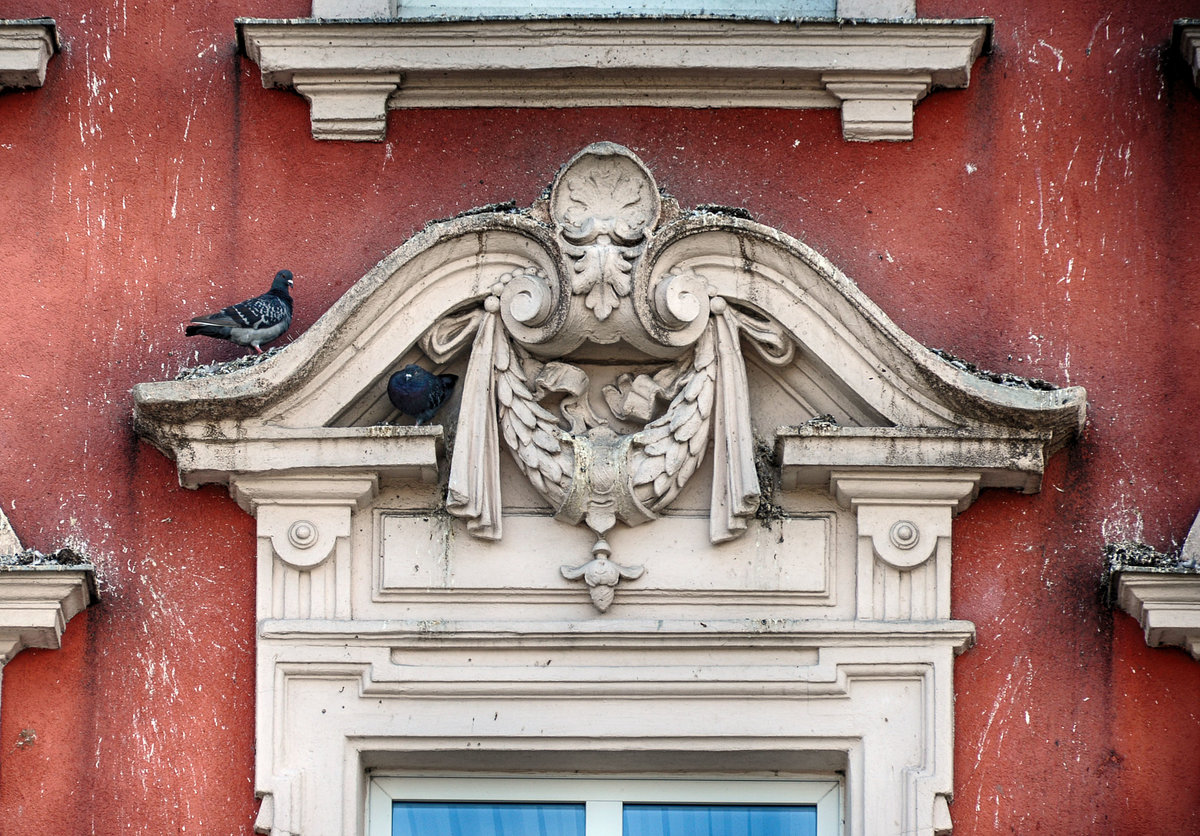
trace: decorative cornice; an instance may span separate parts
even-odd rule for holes
[[[912,107],[934,88],[966,88],[974,60],[989,47],[992,23],[989,19],[886,22],[631,18],[373,22],[238,19],[238,41],[247,57],[259,64],[265,87],[292,88],[311,101],[313,134],[316,139],[384,140],[387,110],[412,107],[544,107],[623,106],[841,108],[845,138],[864,141],[912,139]]]
[[[49,556],[22,549],[4,514],[0,512],[0,650],[0,686],[5,665],[26,648],[58,649],[67,623],[76,615],[98,599],[93,567],[89,564],[72,562],[79,556],[67,548]],[[17,551],[13,555],[7,552],[15,545]]]
[[[1151,647],[1174,646],[1182,648],[1200,662],[1200,572],[1163,572],[1150,569],[1126,569],[1116,576],[1115,589],[1117,602],[1120,608],[1136,619],[1144,631],[1146,643]]]
[[[142,420],[135,423],[136,428],[160,449],[177,459],[181,485],[193,489],[207,483],[228,483],[232,474],[249,475],[285,472],[296,475],[318,470],[323,475],[355,474],[366,469],[382,477],[427,482],[436,481],[437,451],[442,441],[441,427],[404,427],[388,426],[307,428],[300,430],[279,428],[250,439],[233,432],[227,435],[210,427],[206,432],[193,425],[186,425],[169,434],[160,432],[163,426]]]
[[[367,20],[392,21],[400,19],[418,20],[429,14],[430,4],[409,3],[398,0],[312,0],[312,17],[325,20]],[[916,0],[836,0],[832,17],[839,20],[866,19],[909,20],[916,18]],[[819,11],[825,4],[812,0],[797,2],[778,0],[773,3],[744,4],[758,8],[736,16],[743,17],[785,17],[789,15],[802,15],[816,19],[826,18]],[[472,19],[512,17],[512,10],[504,14],[502,5],[482,6],[460,0],[443,0],[434,4],[441,17],[448,19],[468,17]],[[573,16],[590,16],[584,9],[591,8],[609,11],[599,12],[594,16],[629,17],[612,11],[618,5],[599,2],[574,2],[534,6],[524,18],[553,17],[556,10],[566,10]],[[695,9],[698,4],[668,2],[659,6],[665,15],[668,8]],[[733,9],[737,3],[725,3]]]
[[[1070,435],[1077,417],[1077,404],[1060,400],[1044,413],[1030,413],[1030,418],[1043,423],[1045,427],[1028,431],[990,434],[977,429],[948,429],[924,427],[846,427],[817,423],[782,430],[775,436],[784,488],[827,486],[834,471],[877,467],[901,474],[926,468],[954,467],[977,472],[982,476],[981,487],[1015,488],[1025,493],[1038,493],[1048,449]],[[1045,393],[1048,407],[1054,393]]]
[[[93,567],[71,549],[63,549],[50,555],[24,548],[4,513],[0,509],[0,669],[25,647],[57,649],[67,622],[83,609],[98,599]]]
[[[1174,646],[1182,648],[1200,662],[1200,516],[1198,514],[1181,549],[1164,554],[1142,543],[1117,543],[1106,546],[1110,594],[1115,604],[1138,621],[1144,632],[1146,642],[1151,647]]]
[[[97,599],[93,566],[83,564],[75,566],[41,565],[16,566],[0,565],[0,668],[26,647],[59,649],[67,622]]]
[[[478,650],[503,649],[516,646],[539,649],[586,648],[604,649],[657,646],[710,649],[771,646],[839,646],[854,647],[922,644],[951,646],[958,654],[974,645],[976,631],[972,622],[959,620],[907,622],[855,620],[849,621],[803,619],[708,619],[703,622],[632,618],[578,622],[491,620],[467,621],[415,621],[398,618],[385,621],[356,620],[348,631],[344,622],[307,619],[270,619],[259,625],[263,638],[308,641],[319,639],[356,639],[366,644],[396,649],[426,646],[436,637],[437,647]]]
[[[45,80],[46,70],[49,59],[60,49],[55,21],[48,18],[20,20],[0,20],[0,89],[41,87]]]
[[[720,544],[743,536],[763,505],[755,436],[774,436],[778,426],[754,427],[745,355],[779,375],[818,356],[849,396],[828,419],[845,425],[785,432],[780,443],[784,489],[830,482],[834,473],[887,470],[885,480],[926,484],[918,473],[964,472],[973,489],[952,503],[956,511],[967,506],[980,484],[1038,491],[1045,458],[1078,430],[1084,414],[1083,390],[1006,385],[970,374],[914,343],[818,255],[780,233],[742,218],[707,212],[682,213],[628,148],[597,142],[581,151],[560,171],[544,203],[524,213],[482,212],[430,227],[404,260],[388,258],[342,301],[291,347],[267,363],[204,379],[140,385],[136,393],[136,430],[178,461],[184,486],[274,474],[435,480],[437,430],[385,424],[397,417],[385,390],[395,367],[416,344],[436,369],[458,368],[457,411],[445,506],[477,538],[494,541],[503,537],[502,449],[561,523],[588,526],[595,538],[590,551],[559,567],[564,578],[585,584],[597,609],[607,611],[622,580],[637,581],[645,570],[614,551],[610,532],[651,522],[667,512],[705,462],[711,462],[709,541]],[[928,559],[952,516],[945,510],[890,519],[921,539],[923,548],[884,560],[907,570]],[[912,491],[888,503],[888,514],[906,513]],[[312,515],[276,522],[315,531]],[[318,554],[310,547],[288,566]],[[609,363],[589,367],[596,355]]]

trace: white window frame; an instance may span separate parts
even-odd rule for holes
[[[366,836],[391,836],[391,821],[394,801],[408,801],[585,803],[586,807],[586,836],[622,836],[622,806],[626,803],[678,804],[813,805],[817,808],[817,836],[840,836],[842,828],[841,805],[842,784],[827,777],[748,778],[735,776],[675,777],[648,778],[623,776],[578,777],[508,776],[462,774],[431,776],[382,775],[371,778],[368,787]]]

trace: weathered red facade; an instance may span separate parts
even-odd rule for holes
[[[430,220],[508,198],[529,206],[565,159],[590,142],[609,139],[634,149],[681,204],[736,204],[825,253],[911,336],[991,369],[1087,387],[1090,419],[1083,437],[1052,460],[1038,496],[987,491],[955,526],[954,615],[978,625],[977,644],[957,661],[954,833],[1200,834],[1200,666],[1180,651],[1148,649],[1134,620],[1109,608],[1101,590],[1104,542],[1136,538],[1163,550],[1181,542],[1200,504],[1194,417],[1200,410],[1199,292],[1200,96],[1170,46],[1172,20],[1198,13],[1193,2],[1077,2],[1065,10],[1017,0],[925,0],[921,17],[993,17],[994,41],[965,90],[935,93],[918,107],[912,143],[844,142],[835,111],[633,109],[452,109],[391,112],[386,144],[313,141],[304,99],[261,87],[259,69],[237,53],[233,19],[307,17],[306,0],[180,4],[4,0],[0,18],[54,17],[63,43],[42,89],[0,95],[0,357],[0,501],[26,545],[45,550],[71,543],[95,562],[102,601],[69,624],[61,651],[25,651],[5,668],[0,737],[0,830],[6,833],[251,833],[254,816],[254,522],[219,488],[179,489],[173,463],[132,434],[130,387],[171,377],[184,365],[239,355],[235,347],[183,337],[180,321],[262,291],[281,266],[296,273],[296,336],[381,258]]]

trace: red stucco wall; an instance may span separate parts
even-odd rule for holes
[[[682,203],[737,204],[824,252],[912,336],[993,369],[1087,386],[1091,412],[1086,436],[1051,462],[1040,496],[987,492],[955,525],[954,614],[978,624],[978,645],[958,660],[955,833],[1200,834],[1200,666],[1177,650],[1148,650],[1133,620],[1102,605],[1099,589],[1103,542],[1132,537],[1164,550],[1182,540],[1200,504],[1200,280],[1200,98],[1167,48],[1173,19],[1200,14],[1195,2],[1075,0],[1062,12],[1036,0],[929,0],[918,7],[924,17],[994,16],[995,51],[978,62],[968,90],[937,93],[918,107],[914,143],[844,143],[835,111],[501,110],[393,112],[386,144],[317,143],[310,138],[308,104],[295,94],[262,89],[257,67],[235,54],[233,18],[306,16],[306,0],[235,2],[3,0],[0,17],[54,16],[65,44],[41,90],[0,95],[0,502],[27,545],[47,550],[72,543],[96,562],[104,601],[69,624],[61,651],[24,651],[5,669],[0,734],[0,832],[249,834],[253,817],[253,522],[220,489],[180,490],[172,464],[130,432],[131,385],[171,377],[182,365],[237,355],[235,348],[182,337],[179,321],[261,291],[280,266],[295,271],[298,335],[380,258],[429,220],[507,198],[528,206],[564,159],[602,138],[629,145]]]

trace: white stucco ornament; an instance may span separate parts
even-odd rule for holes
[[[559,172],[548,199],[560,261],[553,272],[532,268],[503,273],[481,301],[438,322],[422,339],[422,348],[436,363],[449,364],[470,346],[449,480],[447,506],[478,538],[501,539],[500,440],[521,470],[563,522],[586,525],[596,535],[595,558],[578,566],[562,566],[563,577],[585,580],[597,609],[607,610],[619,581],[641,577],[643,569],[613,562],[605,536],[618,521],[632,527],[652,521],[682,490],[708,453],[710,435],[722,477],[712,480],[710,540],[716,544],[737,537],[758,508],[759,496],[742,341],[757,348],[764,361],[781,365],[792,360],[793,346],[775,321],[726,298],[693,270],[656,275],[640,268],[660,217],[661,199],[653,177],[629,150],[609,143],[596,143],[581,152]],[[612,345],[628,346],[653,364],[644,371],[629,371],[629,363],[607,367],[612,379],[601,386],[602,403],[592,401],[593,382],[582,367],[564,359],[577,355],[588,358]]]
[[[273,836],[370,833],[375,776],[392,772],[443,774],[557,772],[784,773],[826,776],[840,784],[839,826],[847,836],[947,836],[952,826],[954,657],[971,646],[975,627],[951,614],[952,522],[987,488],[1039,491],[1047,458],[1075,437],[1086,416],[1084,391],[974,371],[930,351],[900,329],[826,258],[793,237],[726,209],[681,210],[628,149],[599,142],[568,160],[546,196],[525,209],[492,206],[432,224],[380,261],[286,349],[251,367],[137,386],[133,421],[140,435],[176,460],[182,485],[223,484],[257,523],[255,792],[263,799],[255,830]],[[386,393],[389,376],[411,362],[461,379],[432,425],[412,426],[399,416]]]

